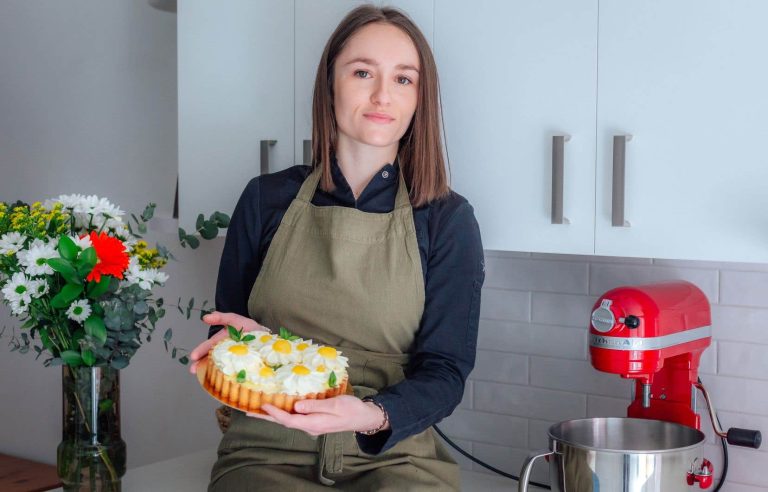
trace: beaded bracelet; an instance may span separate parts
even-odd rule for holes
[[[359,434],[366,435],[372,435],[377,433],[381,431],[386,426],[389,421],[389,418],[387,413],[383,406],[372,398],[369,396],[362,399],[363,402],[370,402],[377,406],[381,411],[384,417],[382,423],[376,428],[371,430],[363,431],[355,431]]]

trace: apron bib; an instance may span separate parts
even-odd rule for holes
[[[319,166],[306,179],[285,214],[272,241],[248,300],[249,316],[275,331],[282,326],[300,337],[339,348],[349,359],[348,375],[356,397],[367,396],[403,380],[409,357],[408,353],[420,324],[425,298],[423,277],[411,206],[401,171],[393,212],[380,214],[339,206],[317,207],[311,201],[320,178]],[[327,434],[315,438],[302,431],[287,428],[275,423],[249,417],[233,409],[231,423],[219,447],[219,458],[213,468],[209,491],[286,490],[292,492],[326,490],[328,485],[343,490],[442,491],[459,489],[458,466],[430,429],[403,440],[386,452],[374,456],[361,452],[352,431]]]

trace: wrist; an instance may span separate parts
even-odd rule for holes
[[[365,397],[363,401],[371,416],[367,421],[366,428],[356,431],[357,432],[364,435],[372,435],[382,431],[388,430],[390,427],[388,415],[383,406],[369,397]]]

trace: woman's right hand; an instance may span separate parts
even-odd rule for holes
[[[202,317],[203,322],[210,326],[217,325],[224,325],[225,328],[221,330],[212,337],[200,344],[191,351],[190,356],[192,363],[190,366],[190,373],[195,374],[201,358],[205,357],[209,352],[210,348],[217,344],[221,340],[229,336],[226,326],[231,325],[237,329],[244,332],[259,331],[270,332],[267,328],[253,320],[235,313],[223,313],[215,311]]]

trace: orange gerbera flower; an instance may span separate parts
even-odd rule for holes
[[[90,234],[90,240],[96,252],[97,258],[97,262],[93,269],[88,275],[86,280],[99,282],[101,279],[101,275],[112,275],[119,279],[123,279],[123,272],[127,269],[129,262],[129,256],[123,243],[119,239],[109,236],[104,232],[97,234],[94,230]]]

